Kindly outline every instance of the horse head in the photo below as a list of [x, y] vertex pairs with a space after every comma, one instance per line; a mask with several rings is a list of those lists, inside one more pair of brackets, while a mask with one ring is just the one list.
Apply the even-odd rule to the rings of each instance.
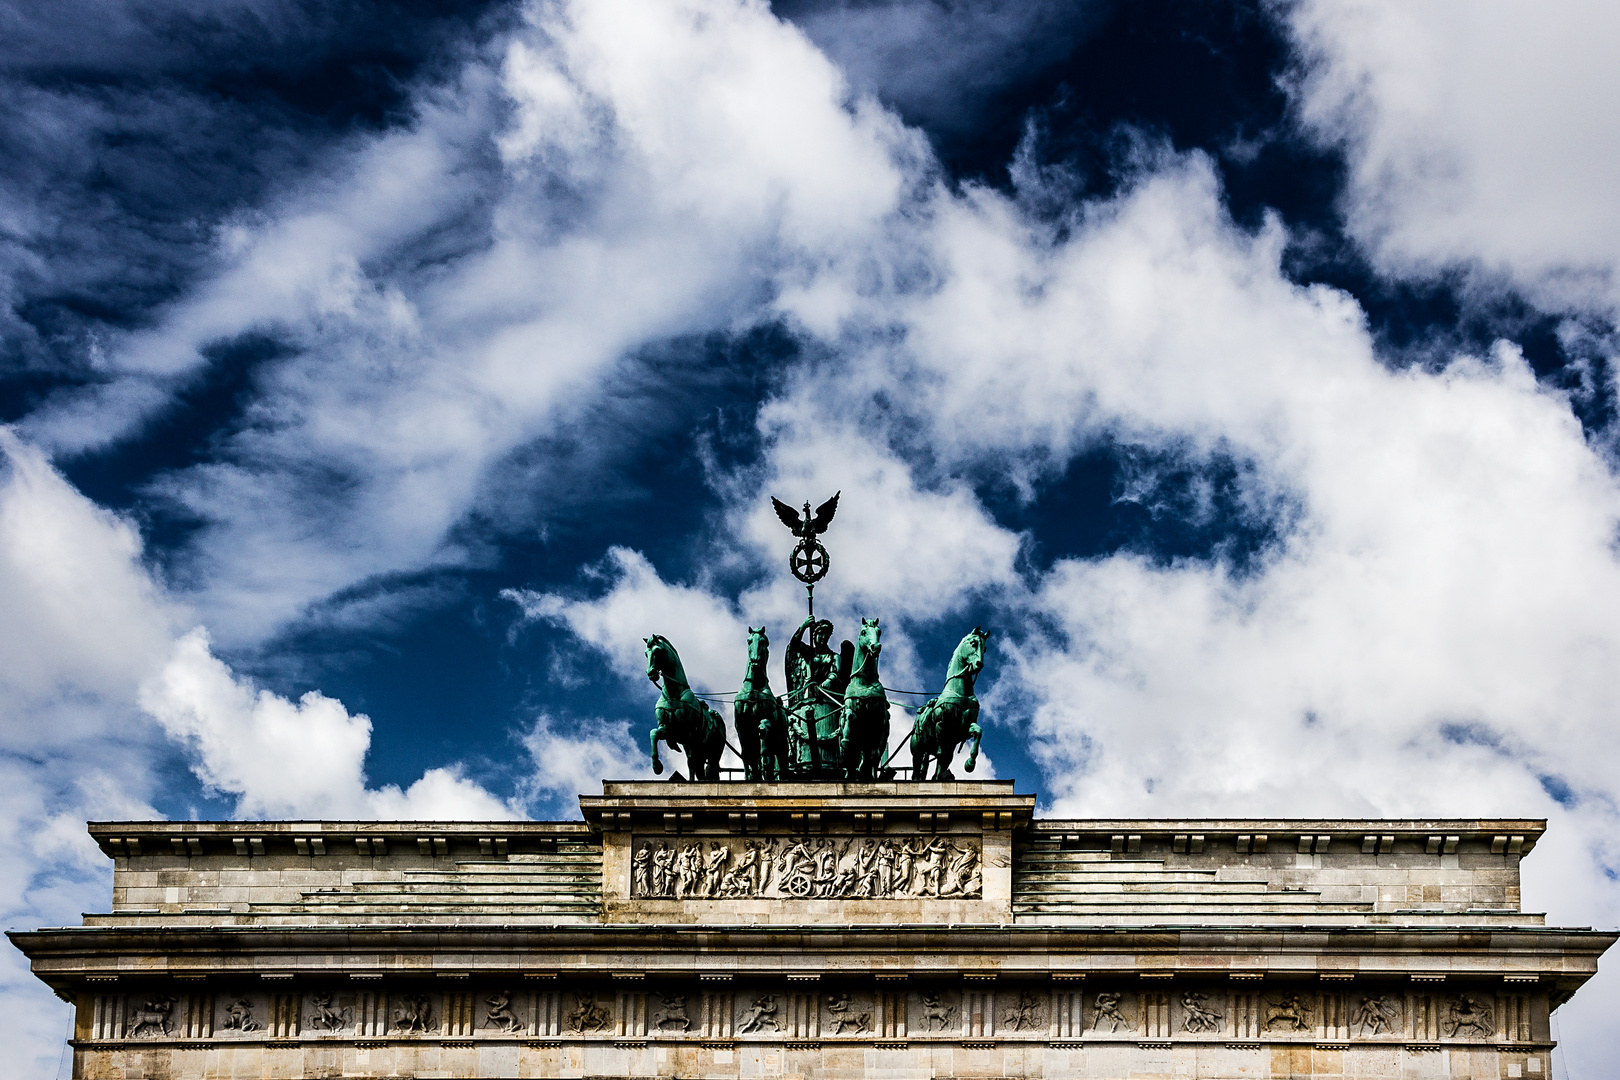
[[646, 647], [647, 676], [652, 683], [658, 684], [660, 676], [668, 673], [670, 659], [674, 652], [673, 647], [667, 639], [660, 635], [654, 635], [644, 639]]
[[976, 625], [960, 642], [953, 656], [947, 678], [959, 675], [974, 678], [982, 671], [985, 659], [985, 645], [988, 633]]
[[757, 629], [748, 627], [747, 657], [750, 665], [767, 663], [769, 656], [769, 641], [765, 626]]
[[881, 651], [881, 629], [877, 618], [867, 619], [862, 617], [860, 630], [857, 637], [856, 648], [862, 660], [868, 657], [875, 661]]

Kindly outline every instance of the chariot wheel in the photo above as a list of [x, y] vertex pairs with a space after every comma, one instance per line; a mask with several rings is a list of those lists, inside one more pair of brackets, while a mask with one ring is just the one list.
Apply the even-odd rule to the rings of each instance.
[[795, 897], [802, 898], [810, 894], [812, 887], [812, 881], [807, 875], [799, 874], [789, 879], [786, 890]]

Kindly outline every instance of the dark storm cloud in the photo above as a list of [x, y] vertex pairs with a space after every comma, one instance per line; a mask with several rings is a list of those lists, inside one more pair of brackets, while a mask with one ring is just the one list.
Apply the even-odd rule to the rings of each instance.
[[330, 146], [358, 129], [380, 129], [405, 118], [409, 80], [460, 49], [486, 13], [484, 4], [319, 2], [315, 0], [191, 3], [72, 0], [66, 3], [17, 3], [0, 10], [0, 234], [0, 418], [16, 419], [55, 386], [95, 379], [101, 333], [146, 324], [208, 266], [221, 222], [253, 213], [268, 197], [313, 165]]

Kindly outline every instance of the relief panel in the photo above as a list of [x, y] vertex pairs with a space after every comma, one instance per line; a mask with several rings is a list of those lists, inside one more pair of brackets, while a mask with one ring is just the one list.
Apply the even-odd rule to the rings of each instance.
[[774, 837], [636, 840], [630, 862], [630, 896], [643, 899], [718, 900], [761, 897], [787, 899], [881, 899], [914, 898], [982, 899], [982, 840], [976, 836]]

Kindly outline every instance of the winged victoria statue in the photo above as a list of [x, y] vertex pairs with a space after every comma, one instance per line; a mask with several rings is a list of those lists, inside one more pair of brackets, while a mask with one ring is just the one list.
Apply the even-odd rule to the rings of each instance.
[[909, 732], [891, 747], [891, 703], [877, 671], [882, 648], [879, 618], [863, 618], [855, 641], [844, 640], [836, 652], [831, 647], [833, 623], [814, 614], [814, 588], [829, 572], [831, 559], [820, 538], [833, 524], [841, 492], [812, 510], [808, 500], [800, 512], [772, 496], [774, 511], [798, 541], [789, 555], [789, 570], [806, 587], [807, 615], [789, 639], [783, 659], [786, 692], [778, 698], [768, 681], [769, 639], [766, 628], [749, 626], [744, 680], [732, 703], [738, 747], [731, 747], [743, 763], [740, 778], [718, 764], [728, 742], [720, 715], [692, 690], [673, 644], [658, 634], [646, 639], [649, 678], [663, 686], [650, 739], [655, 771], [661, 771], [658, 742], [685, 751], [692, 780], [744, 779], [749, 781], [893, 779], [899, 770], [889, 764], [894, 752], [910, 743], [913, 779], [950, 779], [954, 753], [963, 742], [972, 743], [965, 769], [974, 770], [981, 734], [974, 683], [983, 666], [987, 633], [976, 626], [962, 641], [949, 663], [944, 691], [918, 708]]

